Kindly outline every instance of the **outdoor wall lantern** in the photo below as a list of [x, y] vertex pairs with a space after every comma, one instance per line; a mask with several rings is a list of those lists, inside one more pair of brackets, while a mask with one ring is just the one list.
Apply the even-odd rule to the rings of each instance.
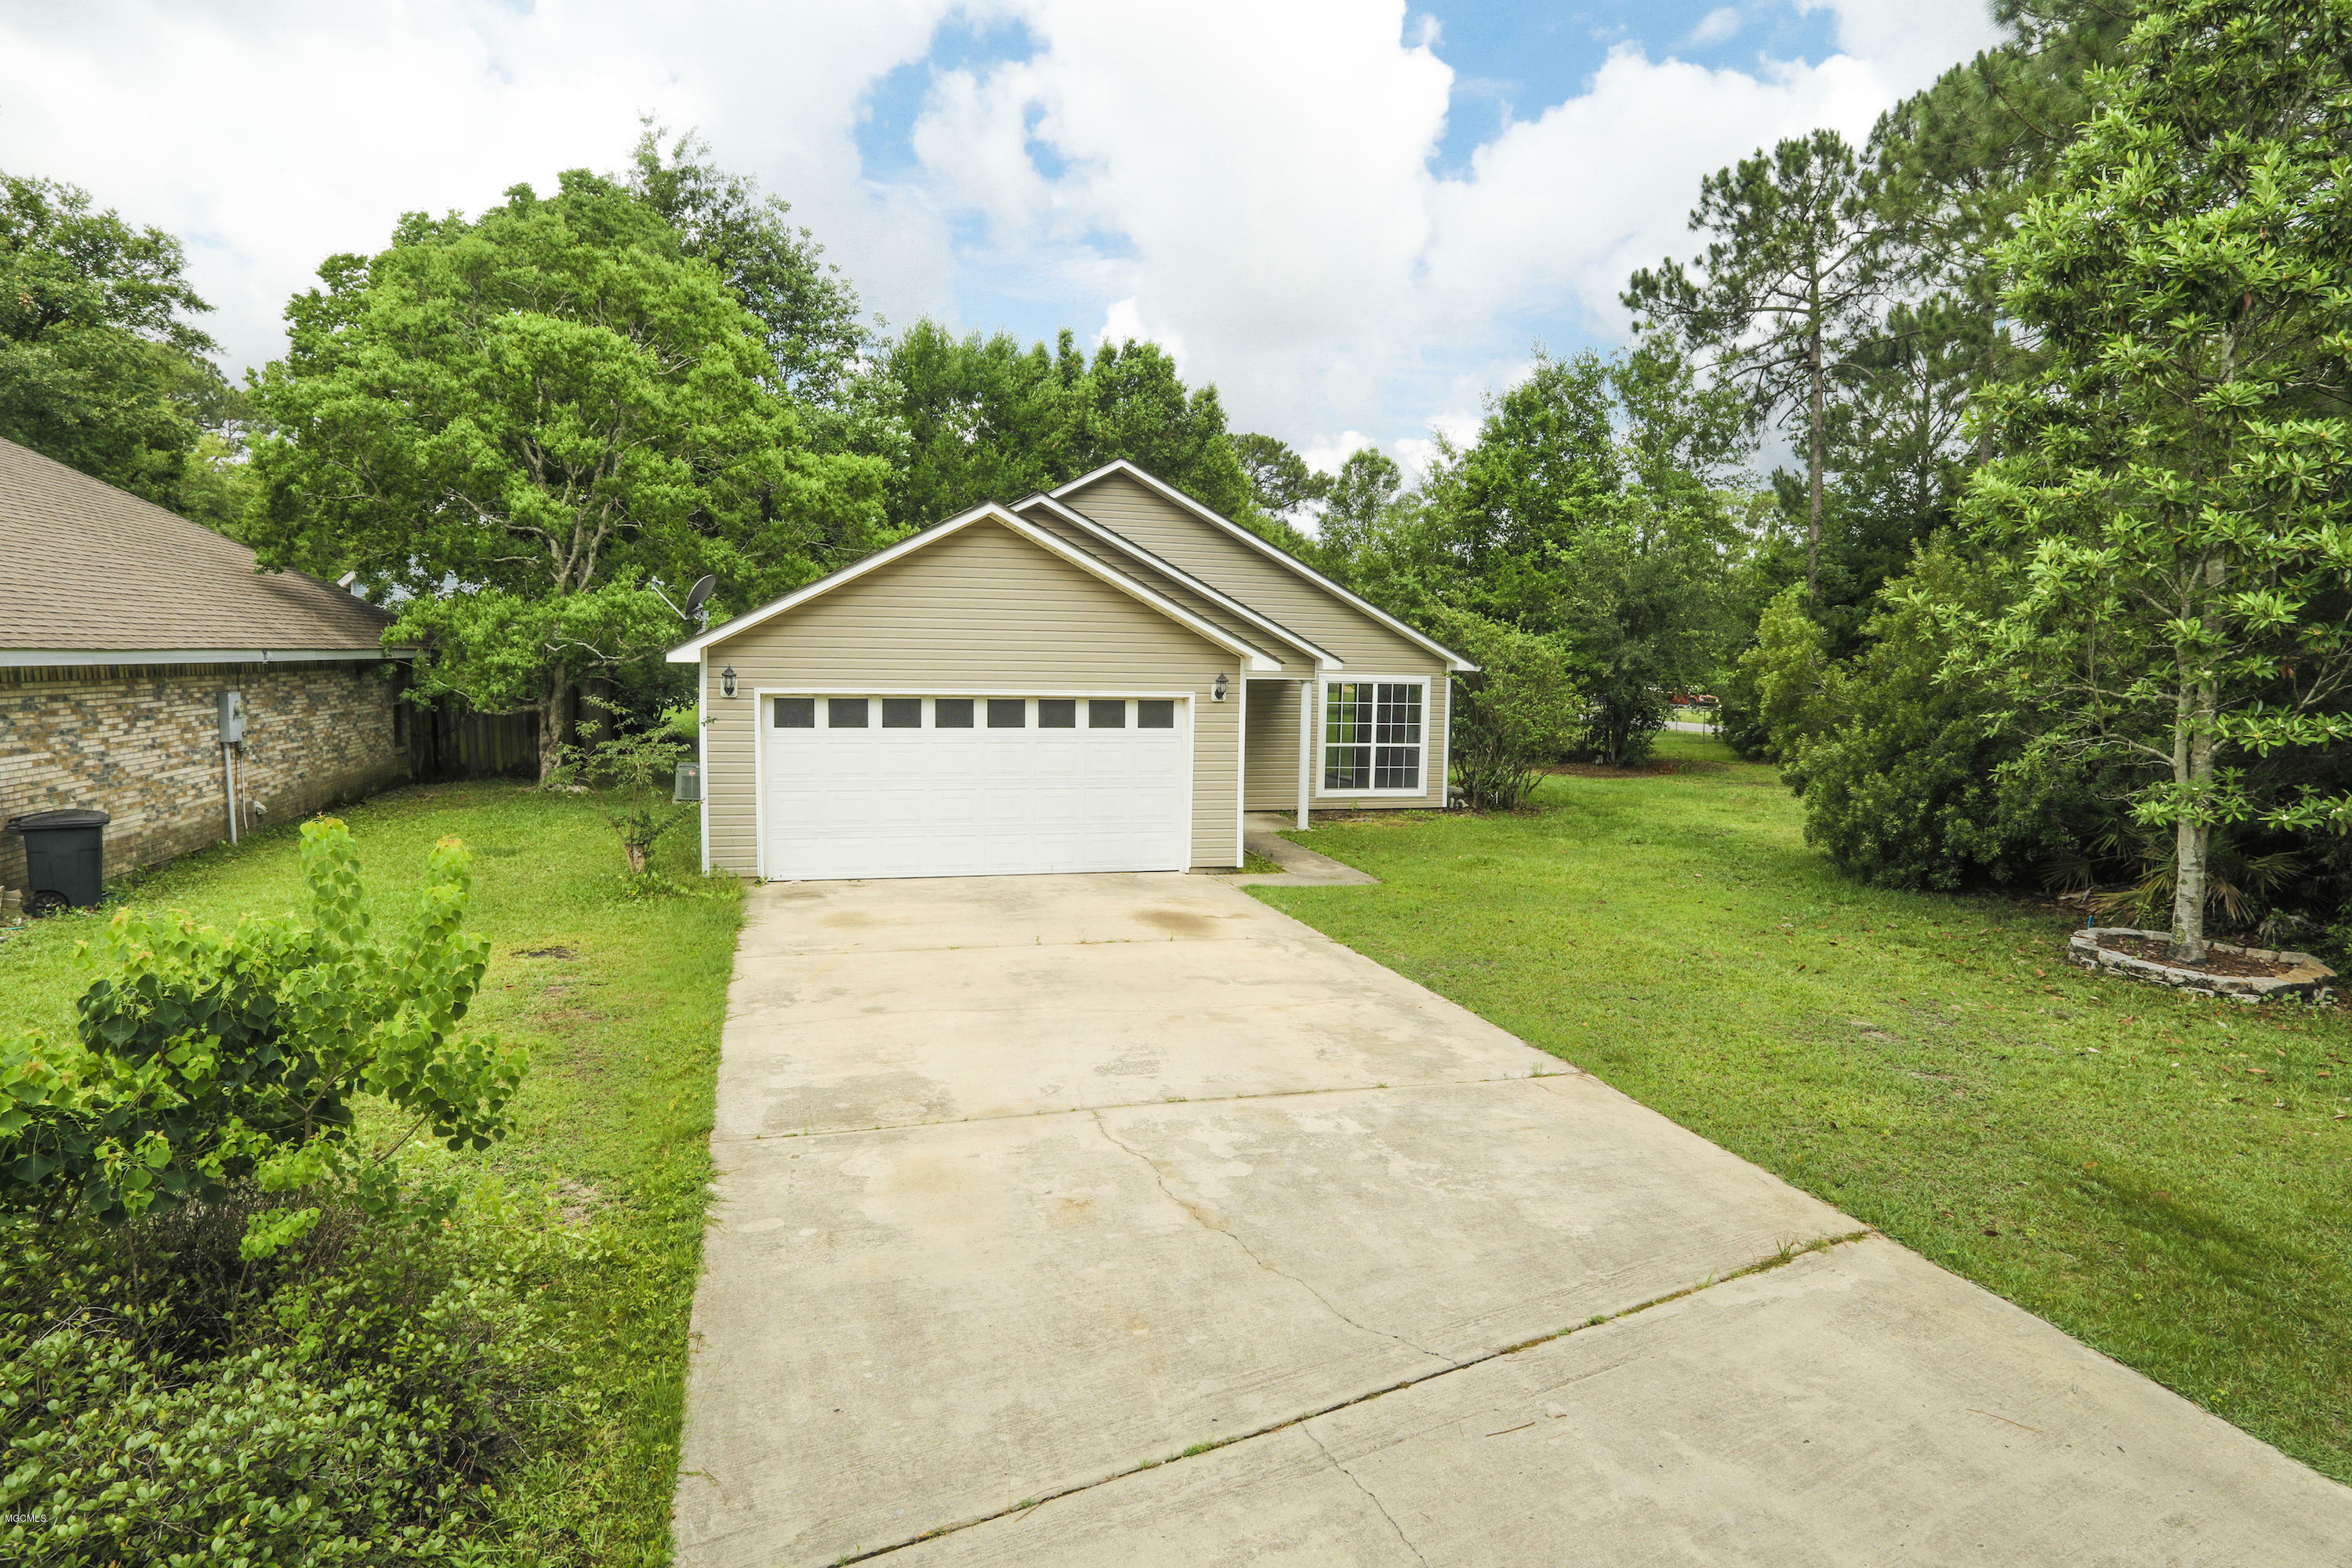
[[721, 675], [721, 685], [723, 695], [729, 698], [737, 696], [738, 684], [737, 676], [730, 665], [723, 668]]
[[1214, 680], [1212, 693], [1213, 701], [1222, 702], [1225, 700], [1228, 683], [1227, 675], [1219, 672]]

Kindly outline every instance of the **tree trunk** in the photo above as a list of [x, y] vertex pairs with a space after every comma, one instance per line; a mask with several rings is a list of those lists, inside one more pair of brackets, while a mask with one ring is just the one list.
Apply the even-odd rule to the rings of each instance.
[[1807, 350], [1809, 389], [1808, 430], [1808, 501], [1807, 596], [1810, 602], [1818, 600], [1818, 574], [1823, 501], [1823, 476], [1826, 464], [1825, 412], [1825, 374], [1822, 333], [1817, 321], [1809, 334]]
[[572, 685], [568, 673], [560, 672], [553, 676], [540, 703], [540, 783], [544, 786], [562, 762], [564, 748], [572, 740], [571, 713]]
[[646, 871], [648, 858], [648, 847], [645, 845], [629, 841], [624, 845], [625, 858], [631, 875], [642, 875]]
[[2178, 962], [2201, 963], [2208, 953], [2202, 923], [2206, 901], [2210, 826], [2198, 811], [2215, 773], [2215, 744], [2211, 725], [2218, 692], [2209, 681], [2185, 690], [2179, 705], [2174, 752], [2175, 782], [2184, 787], [2182, 812], [2176, 824], [2177, 875], [2169, 956]]

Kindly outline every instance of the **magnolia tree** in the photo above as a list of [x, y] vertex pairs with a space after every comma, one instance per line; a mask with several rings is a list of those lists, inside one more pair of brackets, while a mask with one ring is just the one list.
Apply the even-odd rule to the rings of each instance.
[[2006, 717], [2032, 730], [2039, 749], [2140, 762], [2156, 778], [2135, 803], [2141, 822], [2171, 831], [2178, 855], [2170, 951], [2183, 962], [2204, 958], [2208, 848], [2216, 825], [2253, 820], [2294, 829], [2352, 828], [2352, 798], [2313, 791], [2284, 795], [2250, 784], [2251, 760], [2352, 737], [2352, 0], [2185, 0], [2150, 9], [2133, 32], [2120, 68], [2097, 82], [2105, 100], [2004, 251], [2009, 310], [2041, 341], [2038, 374], [1986, 393], [1983, 414], [2009, 456], [1979, 471], [1964, 510], [2014, 566], [2011, 608], [1966, 624], [1978, 668], [2006, 687]]

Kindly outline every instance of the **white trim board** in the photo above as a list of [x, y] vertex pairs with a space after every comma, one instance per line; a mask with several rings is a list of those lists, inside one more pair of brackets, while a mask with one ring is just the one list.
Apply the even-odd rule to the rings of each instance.
[[1048, 499], [1057, 500], [1115, 472], [1130, 479], [1318, 586], [1418, 646], [1445, 660], [1449, 670], [1472, 673], [1477, 666], [1326, 577], [1279, 547], [1205, 506], [1126, 459], [1117, 459], [1048, 492]]
[[1055, 515], [1112, 548], [1131, 556], [1254, 626], [1310, 655], [1323, 669], [1345, 668], [1345, 661], [1297, 633], [1205, 583], [1095, 520], [1042, 492], [1014, 504], [1015, 510], [1036, 504], [1051, 509]]
[[[711, 871], [710, 835], [710, 808], [712, 802], [709, 736], [715, 715], [710, 711], [711, 699], [707, 658], [698, 656], [698, 714], [697, 761], [701, 772], [701, 798], [698, 809], [702, 875], [709, 876]], [[752, 726], [754, 743], [757, 740], [757, 712], [755, 705]]]
[[994, 502], [988, 502], [919, 532], [672, 648], [667, 656], [668, 663], [696, 663], [706, 650], [763, 622], [978, 522], [990, 521], [1004, 527], [1053, 555], [1109, 584], [1241, 659], [1244, 672], [1279, 673], [1281, 662], [1250, 645]]

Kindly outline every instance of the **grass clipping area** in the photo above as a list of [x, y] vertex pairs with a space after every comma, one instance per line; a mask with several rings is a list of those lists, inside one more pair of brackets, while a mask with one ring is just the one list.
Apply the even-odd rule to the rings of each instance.
[[[517, 1441], [496, 1451], [480, 1488], [451, 1501], [446, 1531], [466, 1561], [599, 1563], [666, 1563], [683, 1396], [688, 1318], [704, 1225], [715, 1068], [740, 900], [734, 885], [694, 875], [694, 823], [685, 822], [659, 845], [654, 869], [673, 891], [637, 897], [624, 884], [622, 850], [588, 800], [498, 782], [401, 790], [346, 811], [377, 923], [404, 921], [430, 846], [443, 834], [462, 837], [478, 857], [467, 928], [489, 939], [493, 956], [467, 1026], [527, 1045], [531, 1055], [509, 1138], [479, 1154], [430, 1151], [421, 1157], [471, 1182], [476, 1196], [460, 1229], [477, 1252], [462, 1267], [520, 1280], [546, 1334], [546, 1375], [516, 1416]], [[172, 864], [115, 889], [113, 906], [181, 910], [225, 929], [243, 915], [305, 912], [292, 825]], [[0, 1026], [72, 1034], [74, 1001], [92, 978], [71, 956], [110, 910], [43, 921], [0, 942]], [[388, 1561], [357, 1542], [320, 1539], [285, 1561]], [[22, 1278], [0, 1280], [0, 1312], [40, 1292]], [[358, 1129], [373, 1143], [390, 1128]]]
[[1669, 734], [1648, 775], [1554, 777], [1524, 815], [1404, 814], [1322, 825], [1298, 841], [1381, 878], [1376, 889], [1251, 889], [1266, 901], [1438, 992], [2081, 1339], [2336, 1479], [2352, 1482], [2352, 1021], [2342, 1009], [2200, 1000], [2075, 969], [2063, 960], [2072, 921], [2026, 901], [1876, 890], [1844, 880], [1802, 842], [1801, 808], [1769, 767], [1738, 763], [1718, 742]]

